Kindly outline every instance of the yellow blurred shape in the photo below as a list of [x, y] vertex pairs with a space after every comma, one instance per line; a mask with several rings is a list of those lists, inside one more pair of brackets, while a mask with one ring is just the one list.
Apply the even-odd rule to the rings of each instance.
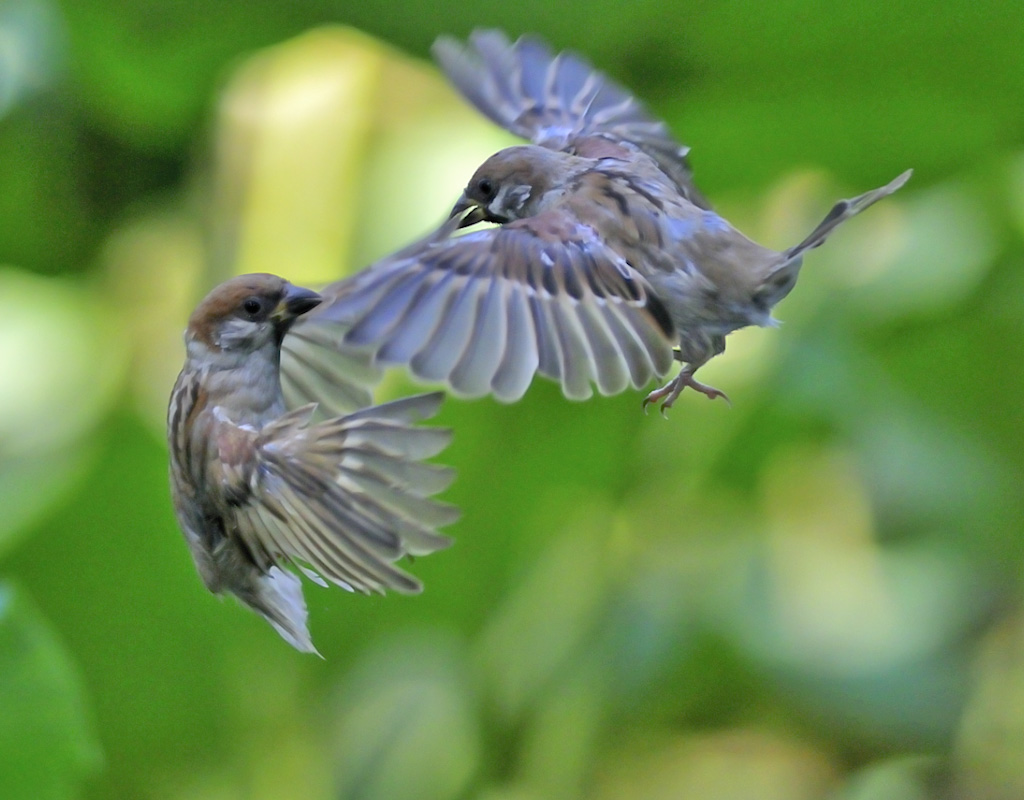
[[[825, 245], [805, 255], [798, 288], [784, 301], [778, 317], [794, 320], [800, 318], [805, 310], [817, 306], [823, 293], [839, 291], [841, 287], [858, 286], [884, 280], [892, 270], [899, 269], [908, 245], [909, 223], [905, 208], [908, 189], [904, 189], [896, 195], [883, 199], [854, 219], [847, 221], [831, 235]], [[815, 227], [838, 200], [855, 196], [874, 187], [868, 186], [840, 189], [821, 172], [800, 171], [785, 177], [768, 193], [757, 229], [756, 241], [781, 250], [799, 242]]]
[[522, 785], [532, 787], [540, 797], [566, 799], [586, 796], [585, 789], [591, 774], [596, 749], [607, 718], [605, 688], [607, 683], [602, 656], [594, 654], [583, 664], [564, 671], [558, 676], [557, 689], [536, 705], [536, 713], [530, 716], [522, 737], [521, 759], [517, 772]]
[[826, 796], [836, 783], [836, 770], [823, 754], [806, 745], [765, 732], [748, 729], [739, 729], [700, 736], [680, 736], [634, 743], [626, 748], [619, 748], [614, 757], [608, 760], [593, 797], [597, 800], [784, 800], [817, 800]]
[[[701, 368], [700, 379], [729, 393], [740, 390], [765, 378], [774, 367], [778, 357], [780, 342], [778, 330], [753, 327], [748, 327], [732, 332], [728, 338], [726, 355], [712, 359], [708, 364]], [[703, 404], [706, 411], [710, 404]]]
[[499, 787], [490, 787], [483, 790], [476, 796], [476, 800], [548, 800], [547, 796], [542, 793], [537, 793], [529, 789], [517, 785], [507, 786], [503, 785]]
[[973, 686], [964, 714], [955, 751], [955, 760], [962, 776], [964, 797], [983, 798], [990, 800], [1016, 800], [1024, 796], [1024, 655], [1024, 617], [1019, 610], [1001, 621], [982, 644], [975, 666]]
[[495, 151], [520, 141], [490, 122], [461, 99], [434, 68], [422, 62], [393, 59], [384, 63], [382, 87], [378, 98], [380, 119], [365, 161], [365, 179], [361, 195], [363, 218], [354, 252], [356, 268], [404, 245], [443, 222], [477, 167]]
[[319, 714], [309, 714], [310, 687], [305, 686], [301, 663], [274, 642], [262, 637], [256, 642], [234, 640], [207, 661], [208, 669], [228, 670], [220, 705], [220, 723], [233, 734], [221, 749], [221, 758], [215, 762], [197, 764], [194, 770], [160, 777], [150, 796], [172, 800], [327, 800], [335, 798], [331, 760], [327, 756], [322, 736], [323, 721]]
[[350, 28], [325, 26], [258, 53], [242, 65], [229, 82], [219, 104], [216, 123], [213, 264], [235, 273], [262, 271], [281, 274], [296, 283], [316, 285], [333, 280], [409, 241], [442, 221], [480, 159], [493, 150], [494, 129], [460, 100], [434, 69]]
[[113, 402], [123, 370], [125, 353], [111, 315], [90, 291], [65, 279], [34, 276], [9, 267], [0, 267], [0, 297], [4, 297], [4, 314], [0, 316], [0, 454], [10, 457], [25, 454], [33, 455], [65, 445], [92, 426]]
[[167, 403], [171, 388], [184, 360], [183, 333], [194, 305], [210, 289], [205, 284], [202, 232], [197, 224], [181, 213], [155, 210], [131, 220], [114, 231], [105, 244], [101, 256], [106, 275], [107, 294], [122, 318], [127, 333], [126, 342], [130, 349], [131, 381], [135, 402], [141, 416], [162, 439], [164, 434]]
[[870, 503], [853, 459], [840, 451], [796, 448], [781, 453], [767, 469], [763, 480], [762, 495], [770, 533], [768, 541], [780, 632], [789, 647], [821, 665], [854, 670], [890, 659], [894, 650], [900, 650], [901, 627], [897, 608], [886, 581], [874, 535]]
[[996, 254], [996, 236], [978, 194], [967, 185], [951, 182], [916, 191], [912, 183], [898, 194], [884, 200], [864, 213], [863, 224], [850, 221], [844, 247], [827, 255], [834, 274], [844, 276], [846, 284], [856, 289], [850, 300], [869, 317], [885, 319], [947, 308], [960, 301], [975, 289], [992, 264]]
[[[143, 417], [162, 435], [167, 397], [183, 358], [181, 336], [194, 305], [215, 285], [235, 273], [267, 271], [302, 285], [323, 285], [408, 242], [443, 219], [479, 161], [510, 138], [466, 105], [428, 63], [406, 57], [368, 36], [343, 27], [325, 27], [263, 50], [242, 63], [227, 83], [217, 109], [213, 149], [211, 214], [197, 220], [189, 208], [146, 208], [114, 231], [101, 252], [109, 290], [130, 334], [124, 341], [132, 350], [132, 384]], [[384, 398], [407, 386], [402, 374], [391, 370], [378, 395]]]
[[[799, 287], [783, 307], [783, 317], [796, 319], [802, 308], [813, 307], [814, 286], [851, 288], [850, 301], [870, 317], [885, 318], [946, 307], [960, 300], [978, 284], [996, 253], [995, 234], [985, 215], [981, 198], [967, 185], [953, 182], [918, 189], [916, 177], [901, 191], [882, 200], [832, 234], [824, 246], [805, 256]], [[758, 242], [780, 249], [799, 242], [841, 197], [852, 197], [874, 187], [861, 186], [839, 190], [820, 172], [797, 172], [778, 183], [767, 196], [762, 215], [746, 232]], [[1011, 169], [1011, 185], [1024, 187], [1024, 178], [1017, 179]], [[1017, 193], [1024, 199], [1024, 188]]]
[[219, 103], [215, 146], [217, 235], [214, 241], [214, 262], [230, 265], [233, 272], [269, 272], [283, 274], [295, 283], [314, 283], [335, 277], [351, 238], [362, 154], [371, 121], [373, 97], [382, 59], [382, 46], [355, 31], [339, 28], [317, 29], [251, 57], [232, 77]]
[[791, 173], [780, 180], [769, 190], [764, 200], [763, 210], [752, 233], [755, 240], [766, 246], [781, 250], [794, 245], [801, 241], [823, 217], [838, 197], [830, 199], [831, 183], [824, 172], [802, 170]]
[[308, 730], [282, 725], [278, 719], [275, 724], [266, 728], [267, 734], [259, 747], [247, 739], [237, 742], [234, 751], [228, 749], [235, 758], [217, 768], [199, 768], [183, 775], [181, 784], [154, 789], [151, 796], [169, 798], [173, 800], [333, 800], [329, 762], [322, 752], [319, 743]]

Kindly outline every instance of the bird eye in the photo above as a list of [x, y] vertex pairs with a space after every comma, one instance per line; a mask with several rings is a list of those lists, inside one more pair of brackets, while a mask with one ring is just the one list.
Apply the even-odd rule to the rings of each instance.
[[245, 313], [251, 317], [256, 317], [263, 309], [263, 304], [261, 300], [254, 297], [252, 297], [245, 300], [242, 306]]
[[493, 182], [487, 178], [481, 178], [477, 184], [477, 190], [482, 197], [487, 200], [492, 200], [496, 193], [496, 188]]

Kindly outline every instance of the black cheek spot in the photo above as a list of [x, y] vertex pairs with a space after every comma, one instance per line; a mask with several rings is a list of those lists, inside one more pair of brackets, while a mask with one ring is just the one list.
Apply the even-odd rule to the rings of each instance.
[[770, 310], [769, 305], [768, 294], [763, 290], [755, 293], [751, 298], [751, 303], [758, 311], [767, 313]]

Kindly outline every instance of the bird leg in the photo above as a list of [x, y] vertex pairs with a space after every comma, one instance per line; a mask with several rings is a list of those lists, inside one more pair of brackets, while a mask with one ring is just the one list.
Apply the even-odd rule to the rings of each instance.
[[651, 392], [643, 401], [643, 407], [646, 414], [649, 404], [661, 401], [660, 410], [662, 416], [667, 418], [666, 412], [674, 403], [683, 390], [688, 387], [700, 392], [710, 399], [722, 398], [729, 402], [727, 395], [723, 392], [715, 388], [697, 381], [693, 376], [697, 368], [692, 365], [686, 365], [674, 379], [661, 388]]

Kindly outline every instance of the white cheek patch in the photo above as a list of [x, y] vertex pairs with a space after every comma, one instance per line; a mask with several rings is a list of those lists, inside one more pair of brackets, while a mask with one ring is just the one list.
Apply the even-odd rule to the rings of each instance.
[[500, 217], [511, 212], [516, 212], [521, 210], [529, 199], [532, 193], [532, 187], [528, 185], [502, 186], [489, 208], [490, 212]]
[[218, 346], [225, 350], [235, 349], [243, 345], [254, 347], [258, 346], [265, 338], [261, 329], [262, 324], [240, 319], [229, 319], [222, 324], [216, 338]]

